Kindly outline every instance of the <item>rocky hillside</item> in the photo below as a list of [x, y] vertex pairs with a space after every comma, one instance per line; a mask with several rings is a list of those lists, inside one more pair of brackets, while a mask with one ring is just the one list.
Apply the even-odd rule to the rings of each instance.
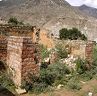
[[77, 8], [86, 14], [94, 17], [97, 18], [97, 9], [95, 8], [84, 5], [81, 6]]
[[97, 31], [96, 33], [97, 27], [97, 21], [96, 19], [84, 14], [85, 13], [80, 12], [79, 9], [74, 8], [65, 1], [63, 0], [2, 0], [4, 1], [0, 1], [0, 16], [3, 20], [7, 20], [11, 17], [14, 16], [18, 18], [20, 20], [24, 21], [26, 23], [30, 23], [31, 25], [35, 25], [47, 30], [47, 32], [51, 33], [55, 33], [53, 34], [58, 35], [59, 30], [64, 27], [68, 28], [75, 27], [79, 28], [83, 33], [88, 36], [89, 39], [95, 39], [97, 35]]

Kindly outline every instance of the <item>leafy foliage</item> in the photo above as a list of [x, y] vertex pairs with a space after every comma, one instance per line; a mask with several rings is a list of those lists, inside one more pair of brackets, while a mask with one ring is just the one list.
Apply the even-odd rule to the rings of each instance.
[[62, 39], [69, 40], [67, 39], [73, 40], [77, 40], [78, 39], [83, 40], [87, 40], [87, 37], [83, 34], [76, 28], [69, 29], [65, 28], [61, 29], [59, 32], [59, 36], [62, 41]]
[[41, 54], [42, 60], [47, 57], [49, 57], [49, 53], [50, 53], [47, 49], [47, 47], [43, 45], [40, 45]]
[[87, 69], [86, 63], [87, 64], [88, 64], [87, 61], [83, 60], [80, 58], [79, 58], [75, 61], [76, 65], [76, 71], [80, 74], [84, 73]]
[[21, 21], [18, 21], [18, 19], [14, 17], [11, 17], [8, 21], [9, 24], [18, 25], [23, 25], [25, 24]]
[[61, 44], [57, 44], [56, 46], [56, 50], [58, 54], [58, 58], [60, 59], [65, 58], [67, 58], [68, 54], [68, 53], [65, 47]]
[[31, 82], [29, 82], [27, 81], [22, 84], [22, 87], [26, 89], [28, 92], [30, 90], [34, 92], [38, 92], [38, 93], [42, 92], [46, 90], [47, 87], [48, 89], [48, 86], [53, 86], [54, 82], [57, 80], [61, 80], [63, 77], [64, 76], [67, 74], [70, 74], [70, 72], [68, 68], [63, 64], [58, 64], [60, 63], [56, 64], [53, 64], [49, 66], [47, 67], [49, 68], [44, 69], [44, 68], [40, 70], [40, 74], [37, 78], [37, 76], [29, 75], [30, 77], [29, 78]]
[[12, 91], [14, 91], [15, 90], [15, 86], [10, 78], [8, 78], [8, 74], [6, 72], [2, 71], [1, 73], [0, 71], [0, 85]]

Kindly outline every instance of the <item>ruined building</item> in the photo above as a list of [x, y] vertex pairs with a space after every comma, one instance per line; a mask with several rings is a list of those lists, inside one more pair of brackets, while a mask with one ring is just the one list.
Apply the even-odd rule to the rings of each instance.
[[[40, 37], [40, 29], [38, 29], [34, 26], [22, 26], [4, 25], [0, 25], [0, 61], [2, 61], [6, 63], [8, 67], [7, 68], [8, 73], [11, 75], [11, 79], [12, 79], [16, 86], [21, 86], [22, 81], [26, 79], [27, 79], [29, 73], [34, 74], [38, 74], [39, 72], [39, 66], [41, 61], [39, 49], [38, 44], [39, 40], [42, 38], [43, 34]], [[67, 48], [70, 48], [70, 51], [71, 55], [79, 56], [88, 60], [90, 64], [93, 60], [92, 59], [94, 43], [90, 41], [84, 42], [86, 41], [64, 41], [64, 45], [68, 44]], [[47, 39], [43, 39], [43, 42], [46, 42], [46, 40], [51, 41]], [[54, 53], [51, 57], [51, 59], [56, 59], [53, 57]], [[52, 61], [54, 60], [50, 60]]]
[[[36, 33], [37, 31], [35, 27], [27, 26], [15, 26], [1, 25], [0, 28], [1, 37], [0, 40], [0, 61], [4, 61], [7, 65], [7, 69], [8, 73], [16, 86], [21, 86], [23, 80], [27, 79], [29, 73], [32, 74], [37, 74], [39, 73], [39, 69], [40, 57], [38, 45], [38, 34], [36, 37]], [[39, 28], [38, 31], [39, 33]]]

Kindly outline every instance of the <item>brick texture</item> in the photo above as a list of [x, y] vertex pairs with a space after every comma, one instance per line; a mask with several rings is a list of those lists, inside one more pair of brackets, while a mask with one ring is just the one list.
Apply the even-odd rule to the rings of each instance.
[[85, 50], [85, 56], [87, 61], [91, 64], [92, 64], [93, 60], [93, 49], [95, 44], [93, 43], [95, 42], [87, 42]]
[[[7, 49], [8, 53], [7, 58], [7, 63], [9, 67], [9, 71], [8, 69], [9, 74], [12, 73], [11, 76], [11, 77], [14, 82], [16, 86], [21, 86], [22, 81], [26, 79], [29, 73], [34, 74], [38, 74], [39, 70], [38, 60], [39, 62], [38, 58], [36, 59], [35, 60], [36, 56], [36, 52], [35, 54], [36, 50], [35, 52], [36, 48], [35, 43], [33, 43], [31, 38], [29, 37], [22, 37], [12, 36], [8, 38], [8, 51]], [[37, 59], [37, 64], [36, 62]]]
[[5, 37], [1, 37], [0, 35], [0, 59], [1, 61], [5, 61], [6, 63], [7, 53], [7, 38]]

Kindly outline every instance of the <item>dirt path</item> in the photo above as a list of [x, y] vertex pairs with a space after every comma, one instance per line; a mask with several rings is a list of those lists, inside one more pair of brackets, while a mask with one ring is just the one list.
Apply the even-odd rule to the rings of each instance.
[[23, 96], [87, 96], [87, 95], [90, 90], [93, 94], [93, 96], [97, 96], [97, 80], [92, 80], [90, 81], [89, 81], [84, 84], [83, 85], [81, 90], [77, 91], [73, 91], [65, 89], [58, 90], [53, 92], [49, 92], [45, 94], [36, 95], [32, 94], [28, 95], [30, 94], [20, 95]]

